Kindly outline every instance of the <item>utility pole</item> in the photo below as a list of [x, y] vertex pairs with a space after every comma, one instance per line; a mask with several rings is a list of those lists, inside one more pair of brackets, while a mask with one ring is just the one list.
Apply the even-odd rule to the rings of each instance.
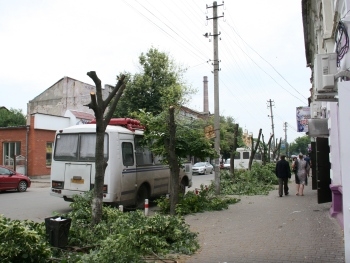
[[284, 122], [284, 126], [283, 124], [285, 135], [285, 144], [286, 154], [287, 158], [289, 156], [288, 152], [288, 148], [287, 135], [287, 129], [288, 123], [286, 122]]
[[272, 132], [273, 138], [272, 143], [273, 141], [273, 146], [272, 148], [274, 151], [275, 147], [275, 135], [274, 128], [273, 115], [272, 106], [274, 106], [274, 101], [272, 101], [271, 99], [267, 101], [269, 103], [268, 106], [270, 109], [270, 114], [272, 114], [267, 116], [270, 117], [271, 117], [271, 122]]
[[213, 8], [213, 17], [211, 18], [206, 17], [207, 20], [213, 19], [213, 35], [209, 34], [205, 34], [206, 37], [213, 36], [214, 39], [213, 44], [214, 59], [212, 64], [214, 67], [213, 74], [214, 72], [214, 119], [215, 141], [214, 146], [217, 156], [215, 159], [215, 192], [217, 195], [220, 194], [220, 126], [219, 103], [219, 73], [220, 67], [219, 69], [218, 48], [218, 37], [221, 33], [218, 33], [218, 18], [223, 17], [217, 15], [217, 6], [223, 6], [223, 4], [219, 5], [214, 1], [212, 6], [206, 6], [208, 10], [208, 8]]

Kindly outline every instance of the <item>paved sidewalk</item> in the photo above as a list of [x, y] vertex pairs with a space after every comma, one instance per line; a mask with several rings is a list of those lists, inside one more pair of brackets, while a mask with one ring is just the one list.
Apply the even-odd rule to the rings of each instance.
[[311, 185], [307, 186], [304, 192], [305, 196], [296, 196], [294, 181], [290, 185], [290, 196], [279, 197], [277, 190], [272, 190], [268, 196], [256, 196], [242, 197], [240, 202], [230, 206], [228, 210], [217, 212], [207, 212], [186, 216], [186, 222], [190, 225], [192, 230], [199, 233], [199, 239], [201, 247], [200, 251], [188, 258], [185, 263], [243, 263], [256, 262], [273, 263], [290, 262], [294, 263], [301, 262], [311, 262], [344, 263], [344, 257], [343, 231], [336, 221], [328, 215], [331, 203], [317, 204], [317, 190], [311, 190]]
[[31, 181], [31, 188], [41, 188], [50, 187], [50, 182], [51, 184], [50, 177], [51, 176], [44, 176], [40, 177], [30, 177]]

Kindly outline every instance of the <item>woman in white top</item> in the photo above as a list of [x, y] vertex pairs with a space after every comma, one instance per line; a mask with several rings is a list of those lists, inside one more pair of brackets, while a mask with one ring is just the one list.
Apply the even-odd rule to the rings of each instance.
[[302, 196], [303, 196], [304, 185], [306, 184], [307, 176], [309, 175], [309, 171], [310, 167], [308, 163], [304, 160], [303, 156], [304, 155], [300, 153], [299, 155], [299, 159], [294, 162], [293, 167], [293, 168], [297, 170], [297, 174], [299, 181], [299, 190], [297, 194], [297, 195]]

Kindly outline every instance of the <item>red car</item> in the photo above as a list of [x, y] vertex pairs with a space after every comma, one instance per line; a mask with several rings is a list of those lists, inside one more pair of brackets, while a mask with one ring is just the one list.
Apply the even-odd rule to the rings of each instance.
[[20, 192], [25, 192], [30, 185], [31, 185], [31, 181], [30, 178], [22, 174], [16, 172], [3, 166], [0, 166], [0, 192], [6, 190], [12, 190], [17, 189], [19, 193]]

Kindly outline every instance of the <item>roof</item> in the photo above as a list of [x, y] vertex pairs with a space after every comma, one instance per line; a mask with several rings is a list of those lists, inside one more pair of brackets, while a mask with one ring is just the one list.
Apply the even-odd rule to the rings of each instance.
[[180, 111], [191, 114], [196, 115], [198, 117], [203, 117], [201, 118], [211, 116], [210, 112], [199, 112], [195, 110], [189, 108], [185, 106], [181, 106]]
[[92, 120], [96, 117], [95, 116], [89, 113], [83, 112], [72, 110], [70, 110], [73, 115], [77, 118], [87, 120]]
[[20, 125], [18, 126], [14, 126], [0, 127], [0, 130], [4, 130], [19, 129], [25, 129], [30, 126], [24, 125]]

